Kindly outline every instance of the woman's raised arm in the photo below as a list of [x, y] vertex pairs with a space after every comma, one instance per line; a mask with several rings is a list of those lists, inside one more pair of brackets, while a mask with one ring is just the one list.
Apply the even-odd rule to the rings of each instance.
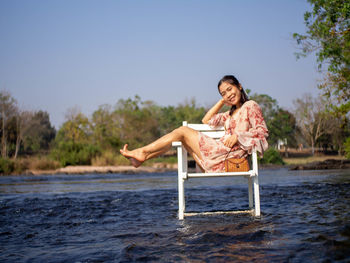
[[209, 120], [211, 119], [213, 115], [217, 114], [219, 110], [223, 107], [224, 103], [224, 100], [222, 99], [220, 99], [206, 114], [203, 118], [201, 123], [208, 124]]

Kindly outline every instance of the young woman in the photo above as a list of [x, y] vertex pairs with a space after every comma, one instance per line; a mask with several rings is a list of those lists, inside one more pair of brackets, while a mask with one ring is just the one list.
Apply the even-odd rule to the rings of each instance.
[[[128, 158], [134, 167], [138, 167], [145, 161], [163, 154], [171, 148], [172, 142], [177, 141], [181, 141], [187, 150], [204, 171], [209, 172], [221, 172], [225, 170], [224, 161], [227, 158], [242, 158], [251, 153], [254, 146], [261, 156], [268, 146], [267, 140], [268, 132], [260, 107], [255, 101], [249, 99], [238, 80], [233, 75], [226, 75], [218, 82], [218, 90], [222, 97], [206, 114], [202, 120], [203, 123], [208, 124], [212, 127], [224, 126], [225, 130], [225, 135], [217, 141], [207, 136], [200, 132], [184, 126], [178, 128], [166, 135], [146, 146], [130, 151], [127, 144], [120, 150], [121, 154]], [[226, 104], [231, 106], [231, 110], [223, 113], [217, 113]]]

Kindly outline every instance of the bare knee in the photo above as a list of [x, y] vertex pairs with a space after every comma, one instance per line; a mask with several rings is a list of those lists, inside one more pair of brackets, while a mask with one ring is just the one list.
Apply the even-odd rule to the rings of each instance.
[[185, 126], [182, 126], [177, 128], [172, 132], [177, 139], [178, 140], [183, 141], [184, 137], [189, 133], [191, 129]]

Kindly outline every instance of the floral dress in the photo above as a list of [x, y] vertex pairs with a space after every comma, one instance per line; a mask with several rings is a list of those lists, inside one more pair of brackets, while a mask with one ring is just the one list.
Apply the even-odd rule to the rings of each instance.
[[[208, 123], [210, 127], [214, 128], [220, 126], [224, 126], [225, 130], [224, 136], [218, 140], [216, 140], [200, 132], [199, 133], [199, 146], [201, 153], [201, 159], [199, 163], [206, 172], [222, 172], [225, 170], [224, 163], [225, 158], [241, 158], [245, 157], [252, 152], [253, 146], [260, 154], [261, 157], [264, 151], [269, 147], [266, 139], [268, 136], [268, 132], [262, 113], [261, 109], [255, 101], [249, 100], [242, 105], [240, 109], [231, 116], [229, 116], [229, 111], [223, 113], [219, 113], [213, 116]], [[232, 149], [224, 145], [224, 141], [233, 134], [237, 134], [238, 142], [233, 147]]]

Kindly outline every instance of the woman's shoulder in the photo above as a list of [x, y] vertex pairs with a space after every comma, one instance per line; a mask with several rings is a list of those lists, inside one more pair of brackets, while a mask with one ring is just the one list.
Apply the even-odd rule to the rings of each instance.
[[255, 107], [260, 107], [256, 101], [252, 100], [249, 100], [247, 101], [241, 106], [246, 108]]

